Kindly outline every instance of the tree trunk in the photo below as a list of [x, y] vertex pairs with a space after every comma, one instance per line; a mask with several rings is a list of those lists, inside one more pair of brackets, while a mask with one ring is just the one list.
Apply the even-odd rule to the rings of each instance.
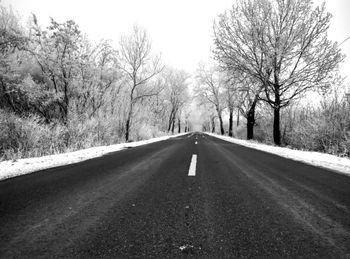
[[68, 88], [68, 83], [65, 83], [64, 86], [64, 100], [63, 107], [64, 117], [64, 121], [63, 121], [66, 126], [68, 122], [68, 113], [69, 105]]
[[128, 142], [129, 140], [129, 138], [131, 123], [132, 112], [133, 106], [131, 102], [129, 109], [129, 111], [125, 126], [125, 141]]
[[224, 135], [225, 133], [223, 125], [223, 122], [221, 114], [219, 115], [220, 129], [221, 135]]
[[181, 121], [179, 117], [178, 120], [178, 133], [181, 133]]
[[212, 117], [211, 119], [211, 123], [212, 133], [215, 133], [215, 117]]
[[250, 140], [254, 138], [254, 125], [255, 121], [254, 116], [254, 111], [252, 114], [251, 111], [248, 112], [247, 121], [247, 140]]
[[230, 109], [229, 112], [229, 132], [228, 132], [230, 137], [234, 136], [233, 135], [233, 109]]
[[279, 146], [281, 145], [281, 140], [280, 123], [280, 107], [278, 106], [274, 108], [274, 114], [273, 131], [273, 135], [274, 143]]
[[237, 109], [237, 127], [239, 127], [240, 119], [240, 111], [241, 110]]
[[128, 118], [126, 122], [126, 128], [125, 137], [125, 141], [128, 142], [129, 141], [129, 137], [130, 123], [130, 118]]
[[274, 71], [274, 96], [275, 98], [273, 107], [274, 111], [273, 133], [273, 137], [274, 143], [278, 146], [282, 145], [281, 144], [281, 140], [280, 123], [280, 114], [281, 104], [279, 78], [279, 71]]
[[173, 111], [172, 109], [170, 116], [169, 117], [168, 132], [170, 132], [172, 124], [173, 118]]
[[254, 138], [254, 134], [255, 116], [255, 111], [256, 103], [253, 103], [247, 114], [247, 140], [255, 139]]
[[175, 118], [174, 116], [172, 122], [172, 126], [171, 130], [172, 134], [174, 134], [175, 126]]

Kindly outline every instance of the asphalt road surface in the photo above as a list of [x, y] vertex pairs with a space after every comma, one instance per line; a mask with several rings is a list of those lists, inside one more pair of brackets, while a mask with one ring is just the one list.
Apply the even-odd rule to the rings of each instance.
[[[0, 182], [0, 258], [199, 258], [350, 258], [350, 177], [230, 143], [199, 133], [195, 133], [164, 141], [128, 149], [76, 164], [38, 172], [6, 180]], [[192, 175], [188, 176], [191, 160], [192, 164]], [[192, 157], [197, 154], [197, 160]]]

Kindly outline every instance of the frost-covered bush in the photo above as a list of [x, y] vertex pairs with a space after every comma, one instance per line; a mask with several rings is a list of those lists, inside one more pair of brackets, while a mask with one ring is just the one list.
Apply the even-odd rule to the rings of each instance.
[[286, 136], [286, 142], [293, 147], [300, 149], [317, 151], [344, 156], [350, 156], [350, 104], [346, 102], [343, 98], [338, 98], [334, 97], [323, 101], [319, 107], [305, 108], [295, 110], [293, 118], [290, 118], [292, 121]]
[[49, 124], [42, 121], [39, 117], [35, 116], [21, 117], [12, 113], [0, 109], [0, 159], [5, 160], [39, 156], [76, 150], [95, 146], [119, 143], [120, 139], [115, 132], [115, 126], [112, 121], [94, 118], [89, 119], [74, 117], [70, 118], [67, 125], [58, 122]]
[[165, 133], [160, 131], [158, 127], [145, 124], [140, 124], [142, 125], [136, 125], [138, 126], [135, 134], [135, 139], [136, 141], [149, 139], [152, 138], [161, 136], [165, 135]]
[[116, 121], [111, 119], [95, 117], [89, 118], [74, 116], [69, 119], [68, 126], [68, 135], [69, 133], [68, 142], [68, 147], [73, 150], [85, 148], [102, 145], [107, 145], [119, 143], [122, 140], [117, 131], [118, 126]]
[[[337, 93], [336, 89], [327, 94], [329, 95], [324, 95], [322, 101], [318, 104], [301, 105], [296, 103], [282, 110], [281, 119], [281, 131], [282, 145], [297, 149], [322, 152], [332, 154], [343, 156], [350, 156], [350, 100], [346, 100], [345, 96]], [[267, 109], [257, 118], [257, 123], [254, 129], [254, 139], [268, 144], [272, 144], [272, 134], [273, 116]], [[244, 138], [245, 133], [243, 128], [237, 129], [237, 137]]]
[[246, 139], [247, 131], [245, 124], [241, 123], [238, 127], [234, 127], [233, 131], [233, 135], [237, 138], [242, 139]]
[[66, 134], [65, 128], [58, 124], [45, 124], [41, 123], [38, 117], [34, 116], [24, 117], [20, 117], [12, 113], [0, 110], [0, 157], [5, 160], [8, 159], [32, 156], [38, 156], [61, 152], [65, 149], [64, 137]]

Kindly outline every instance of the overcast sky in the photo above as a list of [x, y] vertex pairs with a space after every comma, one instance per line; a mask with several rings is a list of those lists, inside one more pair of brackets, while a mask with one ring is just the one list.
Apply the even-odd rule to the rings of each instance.
[[[107, 0], [91, 1], [87, 0], [2, 0], [3, 5], [10, 5], [25, 19], [32, 13], [36, 14], [40, 24], [46, 25], [51, 17], [60, 22], [70, 19], [75, 20], [83, 32], [89, 35], [90, 39], [97, 41], [102, 38], [111, 39], [117, 44], [120, 35], [131, 32], [133, 24], [137, 24], [147, 29], [151, 37], [154, 50], [162, 53], [163, 60], [167, 64], [193, 72], [196, 68], [199, 61], [207, 61], [210, 57], [213, 44], [212, 35], [212, 24], [217, 15], [230, 7], [235, 0]], [[341, 42], [350, 35], [350, 0], [326, 0], [327, 10], [333, 14], [332, 22], [329, 35], [331, 39]], [[341, 70], [344, 76], [350, 73], [350, 39], [342, 45], [343, 52], [348, 56]], [[322, 3], [322, 0], [316, 0], [315, 3]]]

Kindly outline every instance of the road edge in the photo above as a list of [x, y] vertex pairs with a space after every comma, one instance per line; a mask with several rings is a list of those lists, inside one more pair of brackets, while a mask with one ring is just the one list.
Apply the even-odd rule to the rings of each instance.
[[[280, 147], [259, 143], [249, 141], [226, 136], [222, 136], [214, 133], [204, 132], [204, 134], [235, 144], [250, 148], [278, 156], [300, 162], [306, 164], [321, 168], [333, 172], [350, 177], [350, 159], [340, 157], [324, 153], [291, 149], [286, 147]], [[340, 161], [336, 164], [326, 160], [332, 160], [332, 159]], [[311, 154], [314, 155], [313, 159], [306, 157]], [[319, 159], [316, 159], [315, 156], [319, 156]]]
[[182, 136], [193, 133], [194, 132], [187, 132], [173, 135], [164, 136], [135, 142], [123, 143], [106, 146], [101, 146], [78, 150], [76, 151], [50, 155], [40, 157], [26, 158], [15, 160], [9, 160], [0, 162], [0, 181], [19, 176], [32, 173], [43, 170], [68, 165], [74, 164], [91, 159], [95, 158], [100, 157], [109, 153], [123, 150], [127, 148], [131, 148], [141, 146], [174, 138]]

